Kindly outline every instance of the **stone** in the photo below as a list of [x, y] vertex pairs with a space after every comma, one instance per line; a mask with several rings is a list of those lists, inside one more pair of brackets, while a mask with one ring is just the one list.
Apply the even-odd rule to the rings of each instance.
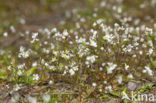
[[137, 87], [137, 84], [134, 82], [128, 82], [128, 90], [134, 91]]

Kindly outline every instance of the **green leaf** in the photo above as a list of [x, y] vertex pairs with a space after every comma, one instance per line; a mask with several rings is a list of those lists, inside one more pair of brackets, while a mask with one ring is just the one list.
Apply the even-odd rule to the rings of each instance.
[[0, 69], [0, 79], [7, 79], [7, 73], [6, 69]]
[[154, 85], [153, 84], [149, 84], [145, 86], [142, 86], [139, 92], [142, 93], [146, 92], [144, 91], [149, 91]]
[[33, 74], [33, 73], [37, 68], [36, 67], [32, 67], [31, 69], [27, 71], [27, 76], [29, 76]]
[[33, 85], [35, 83], [33, 79], [34, 78], [30, 76], [28, 79], [28, 83], [31, 85]]
[[125, 92], [126, 93], [127, 91], [127, 87], [125, 86], [123, 90], [123, 92]]
[[153, 66], [156, 67], [156, 60], [155, 62], [151, 56], [150, 59], [150, 60]]
[[137, 100], [133, 100], [132, 103], [137, 103]]
[[124, 98], [123, 103], [128, 103], [128, 101], [129, 100], [125, 99]]
[[112, 91], [108, 93], [110, 94], [110, 95], [116, 98], [120, 98], [120, 93], [115, 91]]

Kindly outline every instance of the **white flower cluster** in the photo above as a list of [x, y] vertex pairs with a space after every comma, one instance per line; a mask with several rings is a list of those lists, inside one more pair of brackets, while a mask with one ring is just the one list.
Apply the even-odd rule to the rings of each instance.
[[[54, 81], [53, 80], [54, 78], [67, 78], [72, 80], [79, 76], [83, 83], [89, 83], [89, 85], [95, 88], [102, 92], [102, 87], [105, 92], [111, 92], [116, 86], [112, 85], [122, 86], [126, 82], [130, 80], [137, 79], [139, 78], [135, 78], [135, 73], [139, 73], [142, 79], [144, 75], [153, 76], [155, 75], [154, 69], [155, 65], [151, 59], [154, 59], [156, 55], [156, 24], [153, 19], [149, 15], [142, 18], [150, 22], [151, 28], [150, 28], [145, 25], [148, 22], [143, 22], [139, 17], [131, 15], [131, 10], [127, 13], [124, 12], [123, 0], [111, 1], [116, 3], [111, 3], [107, 5], [109, 2], [102, 0], [99, 8], [94, 8], [91, 16], [81, 16], [81, 12], [85, 11], [78, 12], [78, 9], [73, 9], [70, 13], [70, 11], [65, 14], [70, 20], [70, 27], [66, 21], [60, 21], [61, 28], [57, 28], [55, 27], [51, 29], [48, 28], [36, 30], [37, 31], [32, 33], [29, 30], [24, 33], [21, 33], [21, 35], [28, 46], [23, 46], [19, 47], [18, 58], [14, 61], [12, 53], [9, 52], [7, 56], [11, 62], [7, 69], [9, 72], [16, 68], [16, 72], [17, 76], [21, 77], [29, 71], [33, 72], [30, 77], [36, 82], [45, 78], [49, 80], [48, 84], [53, 85]], [[155, 5], [154, 0], [151, 0], [150, 3], [146, 4], [146, 2], [139, 4], [140, 9], [146, 8], [147, 5], [149, 6], [150, 4]], [[48, 102], [50, 99], [49, 95], [43, 95], [44, 102]], [[2, 32], [5, 39], [8, 37], [10, 32]], [[10, 29], [12, 33], [16, 33], [16, 29], [11, 25]], [[28, 97], [28, 100], [33, 100], [31, 101], [37, 102], [36, 98]], [[5, 55], [5, 50], [0, 50], [0, 56]], [[101, 16], [103, 11], [107, 18]], [[50, 74], [58, 74], [54, 77]], [[111, 10], [111, 17], [109, 14]], [[14, 66], [17, 62], [18, 64]], [[17, 90], [19, 89], [17, 85]], [[90, 18], [94, 18], [93, 20]]]
[[32, 49], [30, 49], [26, 51], [25, 50], [25, 49], [22, 45], [20, 48], [20, 53], [18, 55], [19, 58], [23, 57], [24, 58], [28, 58], [30, 56], [31, 50]]
[[113, 73], [113, 71], [117, 66], [117, 64], [110, 63], [106, 63], [108, 64], [107, 69], [107, 74], [109, 74]]
[[33, 43], [37, 41], [39, 41], [39, 39], [37, 39], [38, 33], [33, 33], [32, 35], [32, 39], [31, 43]]
[[151, 76], [153, 75], [153, 71], [151, 70], [149, 66], [145, 66], [145, 70], [144, 68], [143, 73], [147, 73], [146, 72]]

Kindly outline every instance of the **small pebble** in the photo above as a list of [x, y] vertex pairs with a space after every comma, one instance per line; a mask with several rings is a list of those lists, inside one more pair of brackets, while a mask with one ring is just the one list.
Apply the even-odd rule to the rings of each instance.
[[134, 91], [136, 89], [137, 85], [136, 83], [132, 82], [128, 82], [128, 90]]

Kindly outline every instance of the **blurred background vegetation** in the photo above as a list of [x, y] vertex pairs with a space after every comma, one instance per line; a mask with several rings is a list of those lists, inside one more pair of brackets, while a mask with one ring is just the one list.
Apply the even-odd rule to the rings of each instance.
[[[50, 19], [55, 19], [56, 23], [57, 22], [61, 19], [57, 19], [60, 18], [62, 19], [66, 12], [70, 10], [71, 11], [75, 8], [79, 8], [84, 9], [79, 13], [82, 15], [86, 15], [91, 16], [92, 12], [95, 8], [99, 6], [99, 3], [103, 1], [108, 2], [112, 5], [118, 5], [117, 3], [115, 4], [115, 0], [0, 0], [0, 33], [3, 33], [5, 29], [12, 25], [16, 26], [17, 23], [18, 25], [21, 19], [22, 19], [26, 20], [28, 24], [35, 24], [40, 25], [52, 23]], [[155, 9], [156, 5], [150, 6], [148, 6], [141, 10], [140, 8], [140, 4], [147, 4], [152, 1], [155, 1], [153, 0], [123, 0], [123, 4], [125, 5], [122, 5], [123, 11], [125, 11], [133, 17], [142, 19], [146, 16], [144, 15], [148, 15], [151, 17], [155, 20], [155, 14], [156, 16]], [[112, 14], [113, 13], [109, 13], [113, 11], [110, 11], [107, 13], [104, 11], [108, 11], [108, 10], [101, 10], [99, 12], [101, 16], [105, 15], [106, 18], [111, 18]], [[115, 22], [115, 17], [112, 17]], [[147, 20], [147, 22], [150, 27], [150, 24]], [[121, 0], [117, 0], [119, 1]]]

